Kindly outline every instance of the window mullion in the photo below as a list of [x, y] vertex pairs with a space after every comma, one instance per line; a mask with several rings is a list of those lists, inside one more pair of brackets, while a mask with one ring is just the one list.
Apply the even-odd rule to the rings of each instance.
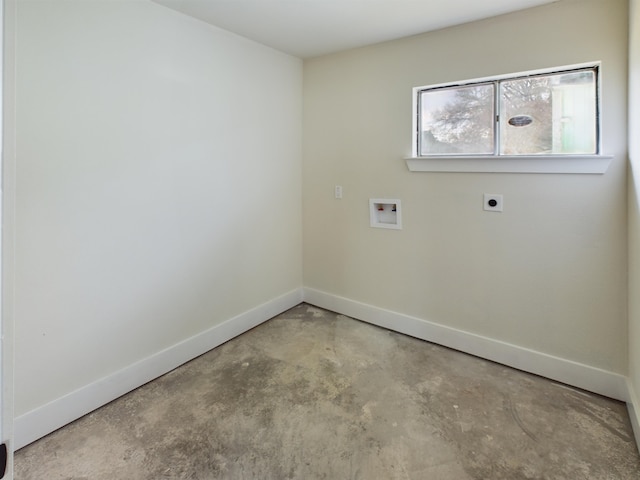
[[422, 91], [416, 91], [416, 106], [417, 106], [415, 114], [416, 115], [415, 120], [415, 131], [416, 139], [415, 144], [416, 152], [417, 156], [422, 156], [422, 141], [421, 137], [422, 127]]
[[500, 94], [500, 82], [495, 80], [494, 85], [494, 106], [495, 112], [494, 119], [495, 117], [494, 128], [494, 155], [499, 155], [500, 153]]

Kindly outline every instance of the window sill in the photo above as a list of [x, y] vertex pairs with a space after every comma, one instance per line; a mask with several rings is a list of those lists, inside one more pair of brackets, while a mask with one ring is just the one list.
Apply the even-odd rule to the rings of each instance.
[[531, 156], [508, 156], [444, 156], [422, 157], [409, 157], [405, 158], [407, 166], [411, 172], [447, 172], [490, 173], [569, 174], [605, 174], [613, 156], [597, 155], [547, 156], [543, 155]]

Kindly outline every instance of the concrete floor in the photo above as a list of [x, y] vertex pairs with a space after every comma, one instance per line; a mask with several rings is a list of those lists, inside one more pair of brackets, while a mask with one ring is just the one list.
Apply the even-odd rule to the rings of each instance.
[[15, 480], [49, 480], [274, 479], [335, 480], [350, 479], [508, 480], [529, 479], [640, 479], [640, 461], [624, 404], [425, 342], [302, 304], [16, 453]]

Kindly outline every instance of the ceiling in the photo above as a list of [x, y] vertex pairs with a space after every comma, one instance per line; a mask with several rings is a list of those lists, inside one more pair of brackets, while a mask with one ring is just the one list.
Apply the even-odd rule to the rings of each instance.
[[160, 4], [289, 54], [302, 58], [308, 58], [338, 51], [408, 36], [554, 2], [560, 0], [152, 0]]

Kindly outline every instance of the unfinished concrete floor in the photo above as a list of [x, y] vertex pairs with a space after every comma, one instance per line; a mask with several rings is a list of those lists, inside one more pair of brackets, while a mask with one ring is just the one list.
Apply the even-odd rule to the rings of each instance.
[[16, 453], [15, 480], [303, 479], [361, 480], [424, 479], [432, 480], [501, 479], [634, 479], [640, 479], [640, 461], [624, 404], [306, 305], [302, 304]]

